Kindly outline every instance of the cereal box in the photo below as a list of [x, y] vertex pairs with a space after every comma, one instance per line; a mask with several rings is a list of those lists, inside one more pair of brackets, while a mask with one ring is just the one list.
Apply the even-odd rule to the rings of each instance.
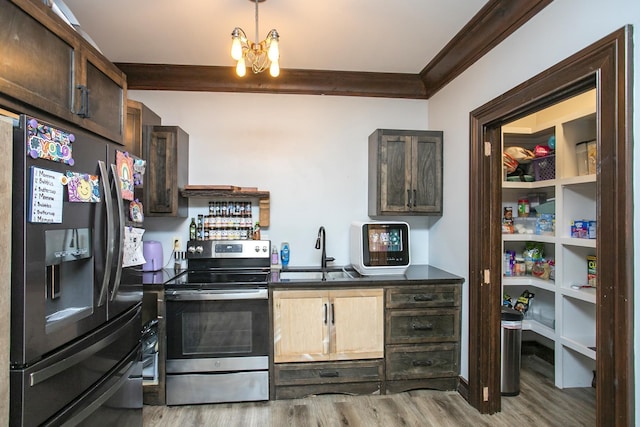
[[588, 285], [592, 287], [596, 287], [597, 281], [597, 279], [596, 256], [587, 256], [587, 279]]

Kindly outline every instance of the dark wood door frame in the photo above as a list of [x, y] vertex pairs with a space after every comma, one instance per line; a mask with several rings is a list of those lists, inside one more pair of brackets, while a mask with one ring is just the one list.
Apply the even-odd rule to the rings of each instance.
[[493, 413], [501, 410], [500, 379], [500, 313], [501, 291], [501, 252], [495, 248], [501, 248], [501, 200], [502, 156], [500, 140], [500, 126], [593, 87], [597, 88], [598, 144], [597, 191], [597, 231], [598, 285], [596, 293], [596, 331], [597, 359], [596, 418], [598, 426], [626, 426], [634, 424], [633, 314], [633, 229], [631, 104], [632, 28], [628, 26], [615, 32], [470, 113], [470, 192], [469, 221], [470, 233], [469, 278], [469, 377], [467, 394], [470, 404], [483, 413]]

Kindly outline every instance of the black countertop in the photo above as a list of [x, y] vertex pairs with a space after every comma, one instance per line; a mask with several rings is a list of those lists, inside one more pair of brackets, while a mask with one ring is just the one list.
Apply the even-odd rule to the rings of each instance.
[[139, 269], [140, 268], [130, 267], [128, 268], [124, 268], [122, 274], [121, 283], [131, 285], [135, 284], [150, 285], [162, 285], [170, 281], [183, 271], [177, 271], [173, 269], [164, 269], [153, 272], [144, 272]]
[[[319, 267], [291, 267], [280, 270], [276, 269], [272, 270], [271, 279], [269, 286], [273, 288], [288, 288], [314, 284], [317, 286], [320, 281], [323, 286], [380, 286], [386, 284], [400, 285], [425, 284], [425, 282], [431, 282], [441, 284], [463, 284], [464, 278], [453, 274], [433, 266], [424, 264], [424, 265], [410, 265], [403, 275], [379, 275], [363, 276], [356, 273], [353, 278], [346, 275], [343, 277], [329, 277], [325, 280], [310, 277], [310, 278], [301, 277], [291, 278], [286, 278], [285, 275], [288, 271], [294, 273], [298, 272], [302, 273], [306, 271], [319, 271]], [[344, 268], [331, 266], [328, 271], [339, 272]], [[349, 265], [345, 269], [353, 271]], [[304, 276], [303, 273], [298, 276]]]
[[[360, 275], [349, 266], [330, 266], [327, 271], [338, 272], [345, 269], [351, 272], [355, 277], [331, 277], [323, 281], [317, 278], [299, 278], [292, 279], [279, 277], [281, 272], [320, 272], [319, 267], [310, 267], [298, 266], [272, 270], [269, 286], [273, 288], [296, 287], [307, 285], [317, 285], [320, 281], [323, 286], [335, 286], [356, 285], [379, 286], [385, 284], [408, 285], [427, 282], [456, 284], [464, 282], [464, 278], [427, 264], [409, 266], [405, 273], [401, 275], [378, 275], [364, 276]], [[184, 270], [164, 269], [154, 272], [144, 272], [136, 268], [123, 268], [121, 283], [131, 285], [137, 284], [148, 285], [163, 285], [171, 281], [184, 272]]]

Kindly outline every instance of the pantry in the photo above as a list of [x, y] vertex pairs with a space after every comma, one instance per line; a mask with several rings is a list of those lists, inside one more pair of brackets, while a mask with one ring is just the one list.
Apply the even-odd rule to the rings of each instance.
[[[552, 349], [554, 354], [555, 384], [559, 388], [591, 386], [595, 376], [596, 342], [596, 282], [588, 278], [588, 265], [596, 267], [596, 179], [595, 168], [582, 167], [582, 146], [596, 139], [596, 93], [594, 89], [502, 126], [503, 152], [506, 159], [517, 159], [518, 166], [509, 174], [505, 165], [505, 178], [502, 184], [502, 206], [505, 213], [502, 223], [503, 279], [503, 305], [509, 305], [524, 312], [523, 339], [535, 342]], [[596, 152], [591, 152], [594, 164]]]

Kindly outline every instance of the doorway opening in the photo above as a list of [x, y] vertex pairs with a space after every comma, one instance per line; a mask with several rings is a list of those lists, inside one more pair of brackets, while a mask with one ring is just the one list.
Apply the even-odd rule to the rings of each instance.
[[[594, 88], [596, 92], [595, 118], [597, 158], [594, 182], [594, 195], [597, 247], [593, 248], [597, 259], [597, 285], [594, 296], [595, 334], [594, 353], [596, 373], [596, 425], [630, 425], [634, 423], [633, 338], [633, 310], [632, 145], [630, 123], [630, 105], [631, 27], [625, 27], [479, 108], [471, 112], [470, 163], [470, 230], [477, 230], [470, 235], [469, 296], [469, 369], [468, 397], [470, 404], [483, 413], [494, 413], [501, 409], [500, 376], [500, 309], [502, 298], [503, 237], [501, 227], [503, 215], [502, 197], [503, 185], [502, 127], [518, 119]], [[582, 255], [585, 250], [579, 249], [575, 257]], [[483, 211], [487, 215], [472, 215]]]

